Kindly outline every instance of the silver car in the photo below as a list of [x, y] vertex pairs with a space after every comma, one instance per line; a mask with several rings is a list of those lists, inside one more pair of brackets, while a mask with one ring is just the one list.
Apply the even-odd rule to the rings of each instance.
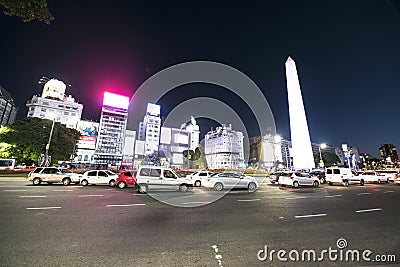
[[212, 188], [218, 191], [222, 191], [224, 189], [229, 189], [238, 188], [247, 189], [251, 192], [254, 192], [259, 186], [257, 182], [254, 178], [247, 176], [242, 173], [238, 172], [220, 172], [222, 173], [217, 173], [208, 178], [203, 179], [203, 186], [208, 188]]

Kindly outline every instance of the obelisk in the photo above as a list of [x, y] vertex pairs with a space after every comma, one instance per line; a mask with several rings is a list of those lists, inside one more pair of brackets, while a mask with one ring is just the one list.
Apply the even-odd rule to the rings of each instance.
[[314, 158], [313, 156], [309, 132], [302, 96], [299, 80], [298, 78], [296, 65], [294, 60], [289, 56], [285, 64], [286, 70], [286, 77], [288, 97], [289, 111], [290, 129], [292, 146], [291, 155], [293, 158], [293, 168], [297, 170], [300, 169], [309, 169], [315, 168]]

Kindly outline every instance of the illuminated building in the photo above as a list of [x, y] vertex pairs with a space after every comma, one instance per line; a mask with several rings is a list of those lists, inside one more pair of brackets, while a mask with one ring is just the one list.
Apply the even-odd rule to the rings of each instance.
[[124, 143], [128, 114], [129, 98], [121, 95], [105, 92], [104, 95], [98, 134], [96, 145], [96, 150], [94, 156], [95, 163], [106, 163], [110, 165], [118, 165], [122, 162]]
[[0, 87], [0, 126], [3, 126], [12, 124], [15, 120], [17, 115], [18, 109], [15, 104], [10, 93], [1, 86]]
[[42, 93], [42, 96], [34, 95], [31, 100], [28, 100], [26, 105], [28, 109], [27, 117], [35, 117], [45, 119], [54, 120], [63, 124], [67, 127], [77, 129], [77, 125], [81, 118], [83, 108], [82, 104], [77, 103], [71, 95], [67, 96], [65, 95], [66, 85], [61, 81], [54, 79], [49, 79], [44, 85]]
[[300, 86], [295, 62], [289, 56], [285, 64], [286, 70], [286, 76], [288, 97], [289, 111], [290, 127], [292, 147], [291, 155], [293, 158], [293, 165], [294, 169], [310, 169], [315, 168], [314, 158], [313, 156], [309, 132]]
[[154, 153], [158, 151], [159, 145], [161, 126], [160, 105], [149, 103], [148, 102], [146, 114], [143, 121], [139, 123], [138, 140], [144, 141], [144, 155], [149, 155]]
[[399, 157], [398, 156], [396, 147], [392, 144], [382, 144], [379, 149], [381, 158], [387, 163], [395, 163], [399, 161]]
[[209, 131], [205, 136], [205, 147], [204, 149], [207, 162], [208, 168], [213, 169], [225, 169], [229, 168], [233, 169], [245, 167], [244, 160], [243, 136], [242, 132], [232, 130], [232, 126], [230, 125], [222, 125], [222, 127], [218, 127], [214, 130]]

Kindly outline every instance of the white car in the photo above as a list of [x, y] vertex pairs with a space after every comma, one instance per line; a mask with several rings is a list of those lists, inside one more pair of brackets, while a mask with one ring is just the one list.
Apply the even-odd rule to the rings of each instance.
[[399, 173], [400, 172], [396, 169], [384, 169], [380, 170], [376, 170], [376, 172], [380, 174], [385, 176], [385, 178], [388, 178], [390, 182], [391, 181], [394, 182], [396, 177]]
[[71, 183], [79, 183], [81, 175], [64, 169], [59, 169], [55, 167], [37, 167], [36, 169], [28, 174], [28, 180], [33, 182], [34, 185], [38, 185], [42, 183], [43, 182], [47, 182], [48, 184], [57, 183], [63, 183], [64, 185], [68, 185]]
[[300, 186], [311, 186], [318, 187], [320, 183], [319, 178], [315, 176], [311, 176], [309, 173], [299, 172], [294, 172], [289, 176], [280, 176], [279, 179], [279, 184], [285, 186], [292, 186], [296, 188]]
[[400, 177], [398, 177], [394, 179], [394, 182], [398, 185], [400, 185]]
[[248, 189], [249, 192], [254, 192], [259, 186], [257, 182], [254, 178], [247, 176], [242, 173], [238, 172], [223, 172], [214, 174], [210, 177], [203, 180], [203, 186], [208, 188], [212, 188], [218, 191], [222, 191], [224, 189], [230, 189], [237, 188]]
[[118, 174], [116, 174], [108, 170], [89, 170], [84, 173], [80, 179], [80, 183], [85, 186], [86, 186], [90, 184], [107, 184], [111, 186], [115, 186], [115, 182], [118, 177]]
[[214, 174], [213, 172], [209, 171], [200, 171], [186, 176], [187, 179], [190, 179], [195, 187], [200, 187], [202, 184], [204, 179], [209, 177]]
[[341, 184], [347, 187], [351, 184], [358, 184], [362, 186], [364, 185], [364, 179], [358, 175], [352, 172], [352, 170], [348, 168], [338, 167], [331, 167], [326, 169], [326, 182], [330, 185], [337, 184]]
[[361, 172], [359, 175], [363, 180], [364, 178], [364, 182], [376, 183], [380, 183], [383, 182], [387, 183], [389, 182], [389, 178], [386, 178], [385, 175], [379, 174], [378, 172], [372, 171], [363, 171], [365, 172]]
[[171, 189], [175, 190], [176, 189], [182, 192], [186, 192], [193, 189], [193, 183], [188, 179], [179, 177], [174, 170], [169, 168], [157, 166], [141, 166], [138, 171], [136, 175], [136, 182], [137, 188], [139, 193], [146, 193], [152, 189], [170, 190]]

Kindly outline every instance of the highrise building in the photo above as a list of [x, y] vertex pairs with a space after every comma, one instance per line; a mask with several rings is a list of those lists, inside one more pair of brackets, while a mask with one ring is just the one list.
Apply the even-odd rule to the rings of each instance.
[[294, 169], [310, 169], [315, 168], [315, 165], [312, 150], [308, 126], [299, 81], [295, 61], [289, 56], [285, 64], [286, 70], [286, 75], [288, 98], [290, 126], [292, 149], [291, 154], [293, 158], [293, 165]]
[[208, 167], [212, 169], [224, 169], [231, 168], [229, 169], [244, 168], [245, 166], [244, 160], [243, 133], [241, 132], [232, 130], [231, 124], [227, 125], [223, 124], [222, 127], [218, 127], [214, 130], [209, 131], [205, 136], [205, 146], [204, 150], [207, 162]]
[[15, 104], [13, 99], [12, 98], [11, 94], [0, 85], [0, 126], [3, 126], [12, 124], [15, 120], [19, 109]]
[[31, 100], [28, 100], [26, 105], [28, 109], [27, 117], [35, 117], [45, 119], [54, 120], [63, 124], [68, 128], [72, 128], [77, 129], [77, 125], [81, 118], [83, 107], [83, 105], [78, 103], [71, 95], [65, 96], [66, 84], [56, 79], [49, 79], [44, 85], [42, 93], [42, 96], [34, 95]]
[[146, 114], [143, 121], [139, 123], [138, 140], [143, 141], [145, 146], [144, 149], [144, 155], [150, 155], [158, 151], [160, 142], [161, 120], [160, 113], [160, 109], [161, 111], [160, 105], [153, 104], [148, 102]]
[[104, 95], [103, 104], [101, 112], [101, 116], [99, 126], [99, 131], [96, 144], [96, 149], [94, 157], [96, 163], [106, 163], [112, 165], [120, 165], [122, 161], [127, 121], [128, 114], [129, 98], [121, 95], [105, 92]]
[[382, 144], [379, 149], [381, 157], [385, 162], [390, 163], [395, 163], [399, 161], [399, 157], [398, 156], [396, 147], [392, 144]]

